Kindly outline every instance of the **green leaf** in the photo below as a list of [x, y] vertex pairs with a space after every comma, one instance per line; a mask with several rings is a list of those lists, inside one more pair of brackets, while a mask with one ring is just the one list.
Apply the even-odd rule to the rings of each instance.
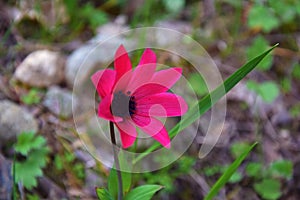
[[[235, 72], [220, 85], [209, 94], [205, 96], [197, 103], [189, 108], [188, 112], [183, 116], [181, 121], [174, 126], [169, 132], [170, 138], [174, 138], [178, 133], [193, 123], [200, 117], [205, 113], [219, 100], [237, 84], [241, 80], [255, 68], [274, 48], [278, 46], [278, 43], [265, 52], [251, 60], [244, 65]], [[139, 155], [133, 162], [134, 164], [146, 156], [153, 151], [157, 149], [161, 146], [158, 142], [156, 142], [151, 146], [144, 152]]]
[[279, 161], [275, 161], [270, 165], [269, 169], [272, 175], [275, 176], [284, 177], [282, 178], [290, 179], [292, 177], [293, 169], [293, 163], [291, 161], [287, 160], [277, 160]]
[[85, 4], [80, 12], [80, 13], [82, 16], [82, 18], [85, 18], [91, 27], [92, 29], [96, 29], [99, 26], [106, 23], [108, 20], [108, 18], [105, 12], [103, 12], [100, 10], [95, 9], [90, 3], [86, 3], [88, 4]]
[[48, 146], [45, 146], [46, 142], [45, 138], [41, 136], [35, 136], [34, 132], [25, 132], [20, 134], [17, 138], [17, 142], [14, 148], [16, 152], [18, 152], [27, 157], [23, 162], [15, 161], [15, 170], [14, 168], [15, 176], [15, 181], [23, 183], [24, 187], [30, 190], [37, 185], [36, 178], [43, 175], [42, 168], [46, 166], [47, 159], [47, 155], [49, 152]]
[[124, 200], [150, 200], [155, 193], [163, 188], [162, 186], [158, 185], [142, 185], [144, 186], [140, 186], [136, 188], [135, 188], [132, 190], [126, 195]]
[[[108, 180], [108, 189], [113, 198], [117, 198], [118, 194], [118, 181], [117, 172], [115, 168], [112, 168], [109, 175]], [[123, 195], [125, 195], [129, 190], [131, 186], [131, 173], [121, 171], [122, 181], [123, 191]]]
[[300, 116], [300, 103], [297, 103], [291, 107], [289, 111], [291, 115], [291, 116], [295, 118]]
[[275, 83], [270, 81], [271, 82], [265, 82], [261, 84], [259, 88], [260, 92], [260, 96], [261, 95], [263, 100], [268, 103], [272, 103], [278, 96], [279, 95], [279, 91], [278, 87]]
[[300, 80], [300, 63], [299, 65], [298, 63], [293, 66], [292, 76], [295, 78]]
[[99, 200], [113, 200], [112, 196], [110, 194], [107, 190], [108, 189], [102, 188], [96, 188], [96, 193]]
[[16, 162], [15, 167], [15, 177], [17, 182], [22, 182], [25, 188], [29, 189], [29, 190], [36, 186], [37, 184], [36, 178], [42, 176], [43, 174], [42, 169], [40, 169], [46, 165], [46, 157], [48, 153], [48, 149], [46, 148], [41, 148], [43, 149], [36, 150], [30, 153], [25, 161], [21, 162]]
[[200, 96], [204, 95], [208, 93], [208, 90], [205, 82], [201, 75], [197, 73], [193, 73], [189, 78], [188, 82], [190, 83], [190, 89], [196, 93], [196, 94]]
[[269, 8], [262, 5], [256, 5], [252, 6], [249, 12], [248, 19], [248, 26], [251, 28], [259, 28], [266, 32], [270, 32], [272, 30], [276, 28], [280, 25], [280, 23], [276, 16], [274, 14], [273, 10]]
[[24, 162], [22, 163], [16, 162], [15, 166], [16, 174], [15, 172], [16, 180], [17, 182], [21, 182], [24, 186], [26, 188], [30, 190], [31, 189], [37, 185], [37, 183], [36, 178], [43, 175], [43, 174], [42, 170], [38, 167], [32, 167], [31, 162]]
[[54, 166], [55, 166], [57, 170], [62, 170], [63, 168], [63, 161], [60, 155], [55, 155], [54, 160]]
[[235, 160], [228, 168], [218, 180], [213, 186], [207, 195], [204, 199], [205, 200], [210, 200], [214, 198], [222, 187], [226, 184], [231, 177], [236, 171], [239, 166], [240, 166], [242, 162], [247, 156], [251, 150], [255, 147], [257, 143], [255, 143], [252, 145]]
[[[250, 47], [247, 48], [246, 53], [248, 59], [251, 59], [257, 55], [257, 52], [262, 52], [268, 49], [269, 47], [268, 41], [264, 39], [265, 38], [261, 36], [257, 36], [253, 41]], [[257, 68], [262, 70], [266, 70], [270, 69], [271, 66], [273, 61], [273, 56], [270, 54], [264, 58], [258, 66]]]
[[122, 179], [123, 191], [124, 195], [130, 190], [132, 178], [132, 174], [128, 172], [130, 172], [131, 171], [130, 166], [132, 166], [128, 163], [128, 159], [126, 159], [126, 153], [125, 155], [124, 150], [121, 150], [119, 153], [118, 157], [120, 164], [121, 173]]
[[25, 156], [27, 155], [31, 148], [31, 142], [34, 138], [35, 133], [33, 132], [26, 132], [21, 133], [21, 134], [17, 136], [17, 142], [15, 146], [15, 151], [20, 153]]
[[46, 139], [41, 136], [35, 136], [35, 133], [33, 132], [24, 132], [17, 136], [17, 142], [15, 146], [15, 151], [20, 153], [25, 156], [29, 153], [29, 151], [34, 149], [38, 149], [42, 147], [46, 144]]
[[118, 195], [118, 184], [117, 173], [115, 168], [112, 168], [110, 171], [108, 178], [108, 190], [109, 192], [113, 198], [114, 199], [116, 199]]
[[234, 158], [236, 159], [237, 158], [243, 153], [241, 152], [246, 152], [244, 151], [250, 147], [250, 144], [249, 144], [245, 142], [237, 142], [235, 143], [230, 147], [230, 151], [233, 157]]
[[176, 13], [180, 11], [180, 10], [184, 8], [185, 2], [185, 0], [163, 0], [163, 2], [167, 10], [172, 13]]
[[203, 169], [205, 175], [207, 176], [211, 176], [216, 175], [216, 174], [221, 172], [222, 170], [221, 168], [223, 167], [219, 165], [215, 165], [213, 166], [209, 166]]
[[31, 89], [27, 94], [21, 96], [21, 98], [22, 102], [23, 102], [28, 105], [36, 104], [40, 102], [41, 101], [41, 97], [39, 93], [41, 92], [41, 91], [35, 88]]
[[281, 185], [280, 181], [279, 181], [275, 179], [264, 179], [262, 182], [254, 184], [254, 188], [255, 190], [259, 195], [265, 199], [270, 200], [274, 200], [278, 199], [281, 195], [281, 190], [280, 192]]
[[263, 167], [261, 163], [252, 162], [248, 164], [246, 168], [246, 174], [251, 177], [257, 178], [261, 178], [262, 177]]
[[230, 183], [236, 183], [241, 181], [243, 177], [241, 173], [236, 171], [237, 172], [234, 172], [228, 181]]
[[255, 81], [251, 81], [251, 80], [247, 82], [247, 87], [251, 90], [255, 91], [262, 99], [263, 101], [267, 103], [271, 103], [278, 97], [279, 93], [279, 89], [276, 83], [269, 81], [261, 83], [256, 83]]
[[291, 80], [289, 77], [285, 77], [281, 79], [280, 83], [282, 90], [286, 93], [290, 92], [291, 90], [292, 85]]
[[36, 194], [30, 195], [32, 194], [27, 194], [26, 196], [27, 200], [40, 200], [39, 196]]
[[292, 21], [294, 18], [296, 14], [296, 10], [292, 2], [290, 1], [283, 1], [273, 0], [269, 0], [268, 2], [270, 6], [271, 7], [272, 7], [283, 23], [287, 23]]

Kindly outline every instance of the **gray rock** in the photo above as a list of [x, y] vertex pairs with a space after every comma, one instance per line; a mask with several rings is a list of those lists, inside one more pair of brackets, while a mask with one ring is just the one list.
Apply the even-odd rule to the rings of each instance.
[[113, 57], [116, 51], [120, 44], [124, 43], [121, 38], [117, 38], [104, 42], [105, 43], [97, 42], [102, 39], [99, 35], [99, 38], [94, 38], [94, 41], [83, 46], [75, 51], [67, 58], [66, 65], [65, 75], [67, 82], [69, 86], [74, 87], [75, 81], [76, 78], [76, 84], [83, 85], [84, 81], [89, 80], [89, 76], [91, 75], [93, 68], [97, 67], [98, 69], [107, 67], [104, 64], [108, 64], [113, 61]]
[[13, 179], [11, 173], [11, 162], [10, 162], [7, 160], [0, 154], [0, 199], [11, 199], [12, 193]]
[[56, 86], [51, 86], [53, 87], [50, 87], [46, 94], [45, 98], [43, 102], [43, 105], [48, 108], [51, 112], [61, 117], [67, 118], [71, 116], [72, 116], [72, 103], [73, 103], [75, 107], [77, 106], [77, 102], [76, 98], [74, 98], [74, 102], [72, 102], [72, 93], [69, 90], [60, 88]]
[[59, 53], [46, 50], [40, 50], [32, 53], [27, 56], [24, 60], [18, 67], [15, 72], [14, 77], [18, 80], [27, 84], [31, 86], [40, 87], [47, 87], [59, 83], [63, 80], [64, 76], [64, 66], [65, 62], [63, 58]]
[[23, 109], [19, 106], [14, 103], [7, 100], [2, 100], [4, 101], [0, 101], [0, 144], [10, 140], [15, 139], [17, 135], [23, 132], [27, 132], [32, 131], [36, 132], [38, 129], [38, 124], [34, 117], [28, 112]]

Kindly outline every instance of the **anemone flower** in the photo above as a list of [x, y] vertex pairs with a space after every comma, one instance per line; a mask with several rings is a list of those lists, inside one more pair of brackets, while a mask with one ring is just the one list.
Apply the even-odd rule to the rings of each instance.
[[131, 62], [127, 52], [122, 44], [116, 51], [114, 63], [114, 70], [110, 69], [100, 70], [93, 74], [91, 79], [101, 99], [98, 108], [98, 116], [114, 123], [119, 131], [123, 148], [128, 148], [133, 144], [137, 136], [136, 126], [156, 140], [166, 148], [170, 148], [170, 139], [167, 131], [163, 124], [157, 117], [169, 117], [180, 116], [186, 113], [188, 107], [185, 101], [182, 97], [167, 91], [181, 78], [182, 68], [171, 68], [155, 72], [156, 68], [156, 54], [150, 49], [146, 49], [143, 53], [138, 65], [133, 71]]

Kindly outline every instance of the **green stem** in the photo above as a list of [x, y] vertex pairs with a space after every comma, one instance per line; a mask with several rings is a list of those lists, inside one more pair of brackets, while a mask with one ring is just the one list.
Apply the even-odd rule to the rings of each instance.
[[118, 200], [122, 200], [123, 198], [123, 188], [121, 172], [120, 165], [117, 153], [117, 151], [116, 146], [117, 148], [116, 141], [114, 127], [113, 122], [109, 122], [110, 126], [110, 129], [111, 141], [113, 145], [113, 149], [114, 159], [117, 175], [118, 181]]

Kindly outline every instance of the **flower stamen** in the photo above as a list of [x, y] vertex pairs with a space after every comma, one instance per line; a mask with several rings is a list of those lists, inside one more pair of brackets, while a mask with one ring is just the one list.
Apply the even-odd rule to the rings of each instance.
[[[135, 113], [136, 105], [135, 99], [134, 96], [129, 96], [125, 94], [121, 91], [119, 91], [115, 93], [114, 96], [111, 106], [111, 111], [113, 114], [113, 115], [121, 117], [126, 117], [130, 116]], [[130, 94], [130, 91], [128, 91], [127, 94]]]

